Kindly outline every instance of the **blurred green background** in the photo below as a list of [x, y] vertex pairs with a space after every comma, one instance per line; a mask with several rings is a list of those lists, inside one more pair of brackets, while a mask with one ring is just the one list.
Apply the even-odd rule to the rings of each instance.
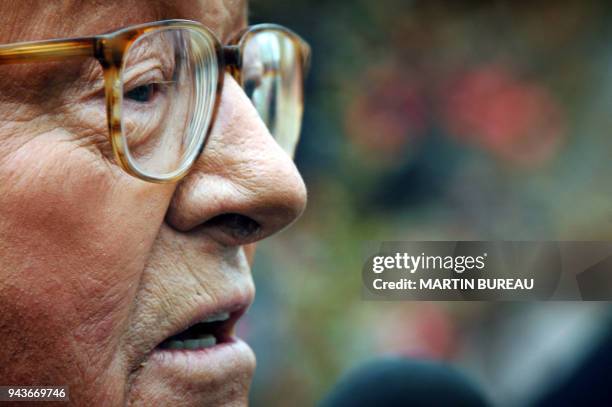
[[384, 353], [445, 360], [458, 366], [481, 384], [488, 396], [499, 405], [524, 405], [563, 378], [593, 345], [610, 319], [606, 303], [365, 302], [361, 298], [362, 245], [368, 240], [478, 240], [499, 239], [606, 240], [612, 237], [611, 129], [612, 85], [612, 6], [603, 2], [566, 2], [343, 0], [256, 0], [251, 3], [251, 21], [283, 23], [302, 35], [313, 47], [312, 68], [307, 82], [304, 124], [296, 161], [310, 192], [307, 212], [293, 227], [260, 244], [254, 270], [258, 298], [239, 330], [253, 347], [259, 360], [251, 397], [254, 406], [309, 406], [317, 403], [346, 369]]

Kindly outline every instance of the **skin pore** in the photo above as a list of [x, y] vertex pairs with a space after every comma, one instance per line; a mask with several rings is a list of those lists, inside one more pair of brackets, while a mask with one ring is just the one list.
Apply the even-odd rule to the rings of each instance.
[[[204, 151], [190, 173], [177, 184], [150, 184], [127, 175], [114, 161], [106, 135], [104, 118], [97, 113], [102, 99], [94, 87], [81, 85], [76, 78], [99, 75], [99, 67], [90, 61], [0, 66], [0, 295], [0, 333], [4, 340], [0, 352], [1, 385], [68, 385], [73, 405], [245, 405], [255, 361], [250, 349], [202, 368], [184, 369], [153, 355], [157, 345], [198, 314], [222, 305], [247, 307], [253, 300], [254, 289], [249, 266], [255, 243], [292, 223], [303, 212], [307, 198], [304, 184], [293, 163], [271, 137], [249, 100], [236, 82], [227, 74], [216, 117]], [[232, 0], [172, 1], [131, 0], [54, 2], [30, 0], [0, 11], [0, 43], [98, 34], [134, 24], [182, 17], [206, 24], [223, 42], [246, 25], [246, 3]], [[74, 93], [61, 90], [68, 77], [74, 79]]]

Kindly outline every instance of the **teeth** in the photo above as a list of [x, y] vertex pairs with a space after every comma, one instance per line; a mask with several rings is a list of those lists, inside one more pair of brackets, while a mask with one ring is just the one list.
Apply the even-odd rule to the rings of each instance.
[[230, 313], [228, 312], [223, 312], [210, 316], [200, 322], [204, 323], [208, 323], [228, 320], [230, 317]]
[[215, 336], [208, 334], [203, 336], [198, 339], [188, 339], [183, 341], [179, 340], [174, 340], [170, 341], [162, 347], [168, 349], [181, 349], [192, 350], [203, 349], [215, 346], [217, 342]]
[[199, 339], [199, 343], [200, 348], [206, 348], [211, 347], [216, 345], [216, 338], [212, 335], [205, 335]]
[[169, 342], [168, 341], [167, 348], [170, 349], [184, 349], [184, 345], [183, 341], [174, 340]]
[[185, 349], [194, 350], [198, 348], [199, 346], [199, 340], [197, 339], [187, 339], [189, 340], [185, 340], [184, 343]]

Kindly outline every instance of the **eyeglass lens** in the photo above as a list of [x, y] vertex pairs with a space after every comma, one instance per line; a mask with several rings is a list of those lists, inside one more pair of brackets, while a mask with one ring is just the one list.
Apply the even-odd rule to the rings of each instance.
[[185, 29], [162, 29], [144, 35], [135, 41], [126, 53], [122, 77], [123, 94], [122, 101], [122, 131], [129, 158], [134, 166], [143, 173], [155, 176], [167, 176], [192, 164], [206, 136], [206, 131], [212, 115], [218, 76], [214, 43], [206, 36], [195, 30]]
[[[121, 121], [123, 137], [129, 161], [139, 172], [156, 177], [167, 177], [190, 166], [196, 158], [205, 139], [214, 108], [218, 78], [218, 66], [214, 40], [196, 30], [181, 28], [167, 28], [144, 34], [131, 45], [126, 54], [122, 74], [122, 86]], [[272, 135], [288, 154], [293, 155], [298, 139], [302, 113], [302, 68], [297, 48], [293, 39], [281, 31], [264, 30], [249, 34], [244, 43], [241, 77], [244, 89]]]
[[241, 78], [246, 94], [250, 98], [270, 132], [280, 145], [289, 155], [293, 156], [299, 137], [303, 109], [302, 98], [303, 76], [301, 60], [295, 41], [284, 32], [277, 30], [265, 30], [253, 33], [245, 40]]

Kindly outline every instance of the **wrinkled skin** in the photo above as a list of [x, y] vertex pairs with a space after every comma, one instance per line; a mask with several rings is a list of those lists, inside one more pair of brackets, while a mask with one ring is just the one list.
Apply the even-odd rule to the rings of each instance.
[[[0, 277], [0, 384], [43, 385], [69, 385], [72, 405], [245, 405], [255, 361], [251, 351], [246, 358], [229, 359], [205, 372], [194, 372], [198, 379], [191, 383], [159, 371], [147, 359], [153, 347], [170, 334], [169, 330], [187, 311], [222, 301], [230, 294], [250, 303], [254, 291], [249, 265], [255, 242], [288, 226], [303, 212], [306, 199], [305, 187], [291, 159], [275, 143], [240, 87], [227, 74], [217, 117], [202, 155], [189, 175], [176, 184], [151, 184], [132, 177], [121, 170], [110, 153], [108, 141], [93, 127], [77, 126], [72, 119], [91, 102], [56, 100], [52, 91], [54, 73], [32, 65], [0, 67]], [[133, 24], [172, 18], [200, 20], [224, 40], [246, 25], [246, 4], [235, 0], [169, 1], [124, 0], [114, 1], [38, 1], [8, 2], [0, 13], [0, 43], [103, 33]], [[218, 215], [236, 213], [256, 221], [260, 227], [255, 232]]]

